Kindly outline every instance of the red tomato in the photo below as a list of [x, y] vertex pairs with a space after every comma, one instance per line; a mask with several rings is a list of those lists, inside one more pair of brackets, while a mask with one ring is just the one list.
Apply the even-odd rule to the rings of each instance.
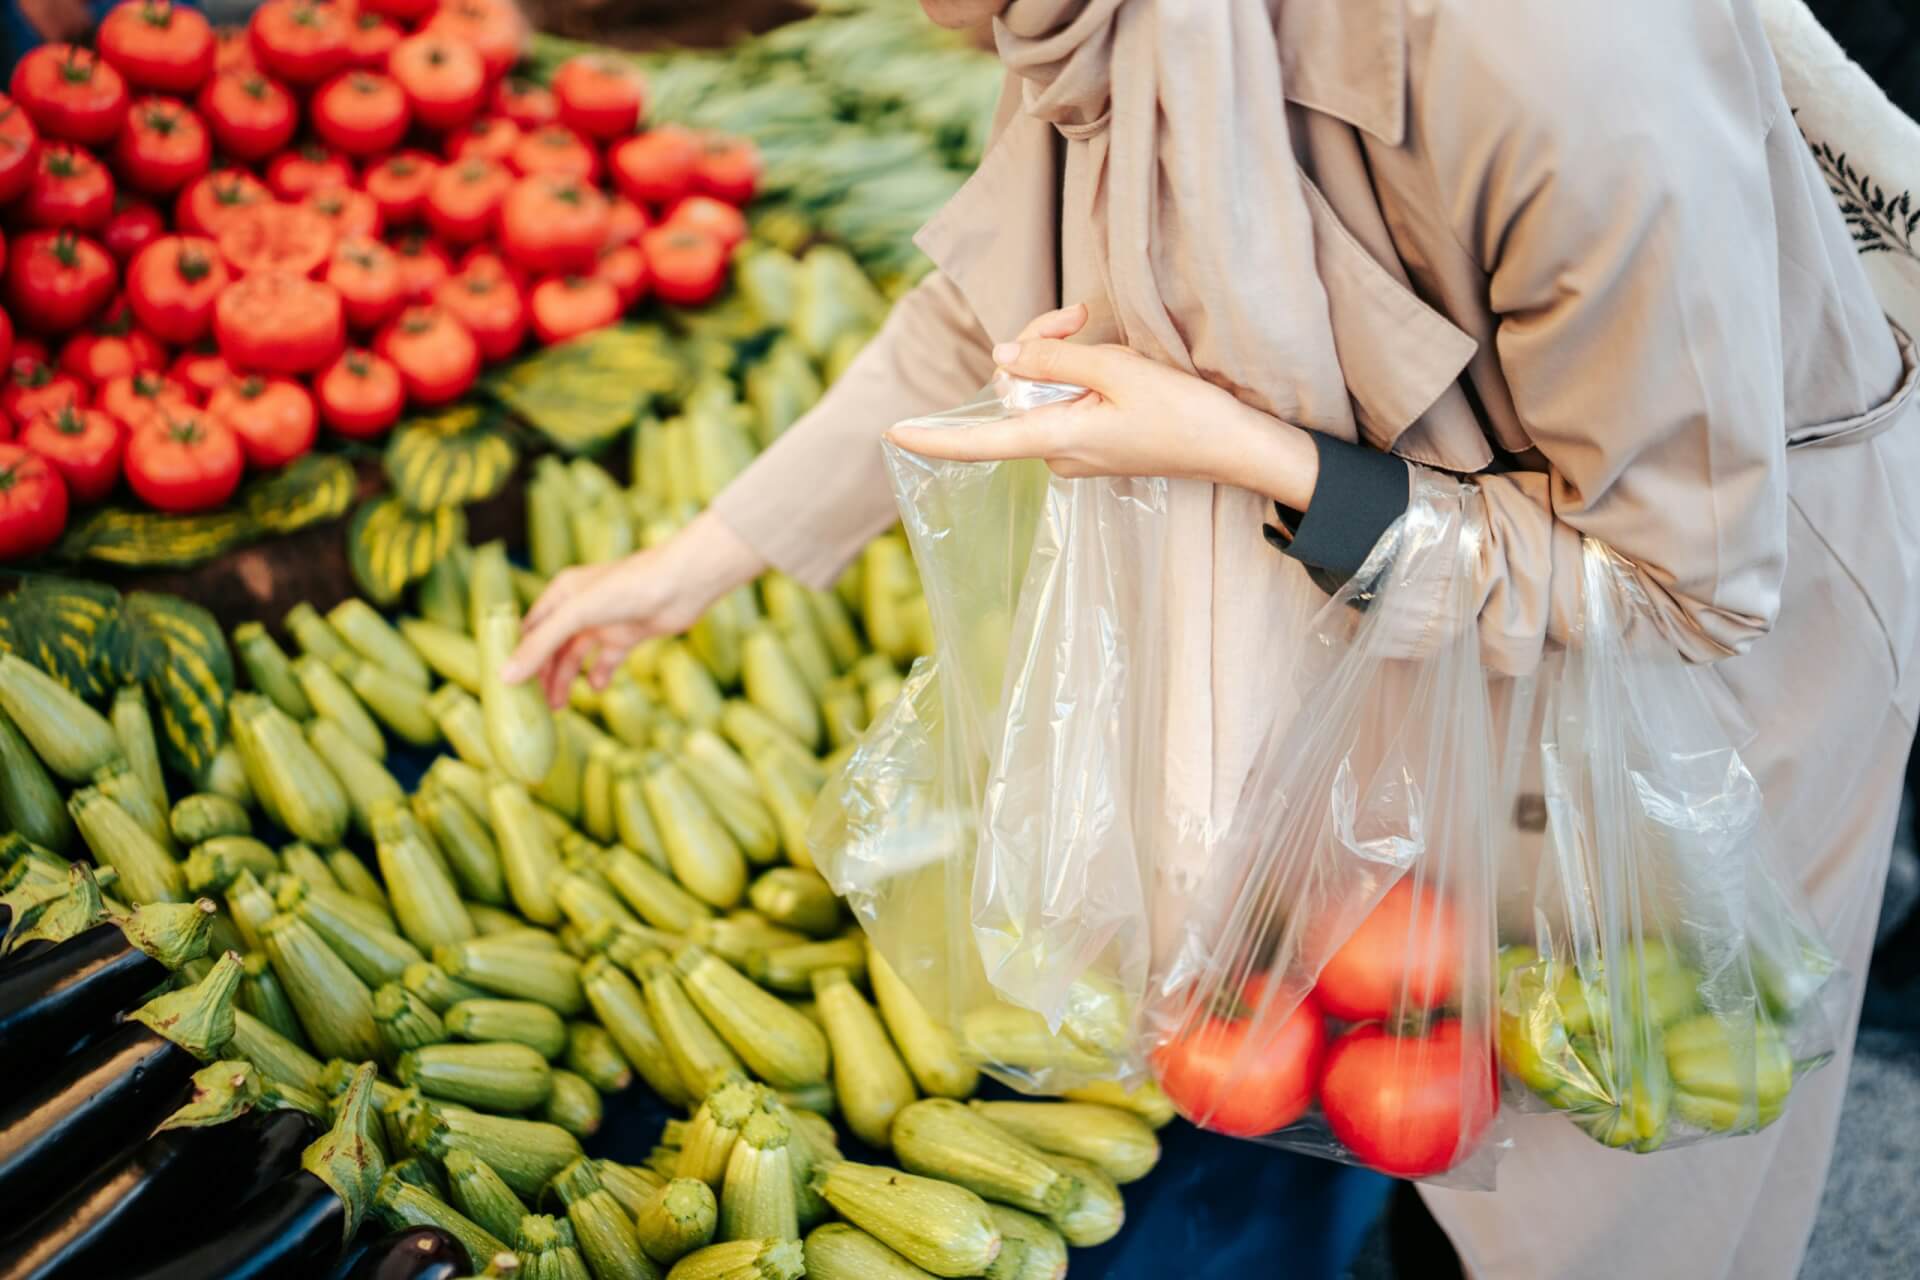
[[500, 210], [500, 239], [506, 254], [533, 275], [589, 271], [606, 241], [611, 217], [607, 199], [582, 178], [542, 174], [522, 179], [508, 192]]
[[4, 95], [0, 95], [0, 203], [11, 202], [27, 188], [35, 173], [38, 137], [27, 111]]
[[1434, 889], [1416, 888], [1410, 877], [1399, 880], [1321, 970], [1315, 996], [1329, 1016], [1346, 1021], [1384, 1020], [1440, 1007], [1450, 999], [1457, 984], [1460, 942], [1458, 921], [1446, 897]]
[[155, 194], [170, 194], [208, 171], [211, 159], [211, 143], [206, 126], [192, 110], [177, 99], [150, 97], [134, 101], [115, 148], [116, 168], [131, 187]]
[[102, 233], [103, 242], [115, 259], [123, 264], [129, 261], [141, 250], [164, 234], [164, 220], [158, 210], [147, 202], [116, 193], [113, 213]]
[[170, 377], [153, 371], [139, 371], [129, 377], [118, 378], [102, 386], [96, 407], [129, 427], [136, 427], [160, 416], [191, 412], [193, 404], [185, 387]]
[[209, 342], [181, 354], [174, 362], [168, 373], [170, 378], [184, 387], [193, 403], [203, 403], [215, 391], [236, 376], [215, 347]]
[[1283, 1020], [1210, 1017], [1153, 1051], [1151, 1059], [1160, 1086], [1179, 1111], [1200, 1127], [1237, 1137], [1255, 1137], [1275, 1132], [1297, 1121], [1310, 1107], [1326, 1044], [1325, 1022], [1310, 997]]
[[625, 140], [613, 146], [608, 157], [615, 183], [628, 198], [638, 203], [659, 206], [671, 205], [692, 192], [701, 152], [700, 143], [696, 136], [678, 127], [665, 126]]
[[582, 55], [567, 59], [552, 77], [551, 88], [557, 102], [559, 120], [590, 138], [605, 140], [627, 135], [635, 129], [643, 106], [644, 84], [638, 70], [612, 56]]
[[323, 187], [352, 185], [354, 174], [350, 163], [343, 157], [319, 147], [309, 145], [276, 156], [268, 166], [267, 182], [274, 195], [281, 200], [296, 201]]
[[293, 137], [297, 123], [297, 108], [288, 90], [255, 69], [243, 68], [219, 72], [199, 93], [198, 106], [212, 135], [223, 152], [251, 164], [283, 150]]
[[9, 375], [29, 369], [36, 364], [45, 364], [50, 358], [51, 354], [45, 342], [38, 338], [29, 336], [16, 336], [12, 349], [8, 367]]
[[379, 207], [373, 198], [365, 192], [343, 187], [325, 187], [312, 193], [301, 203], [325, 217], [334, 231], [336, 239], [349, 235], [378, 235], [383, 228]]
[[694, 195], [681, 200], [668, 213], [666, 224], [698, 230], [716, 240], [729, 253], [746, 239], [748, 230], [744, 215], [737, 208], [722, 201], [706, 196]]
[[378, 436], [396, 421], [404, 404], [404, 390], [399, 372], [391, 362], [369, 350], [350, 349], [318, 376], [315, 388], [322, 416], [330, 429], [349, 438], [362, 439]]
[[286, 271], [251, 274], [228, 287], [216, 301], [214, 330], [222, 354], [237, 371], [296, 374], [309, 372], [331, 362], [344, 346], [344, 316], [341, 296], [332, 287]]
[[618, 290], [609, 280], [595, 276], [552, 277], [536, 285], [530, 297], [529, 304], [533, 329], [542, 343], [558, 343], [613, 323], [620, 316], [621, 304]]
[[361, 10], [388, 17], [397, 23], [410, 24], [419, 22], [431, 16], [437, 7], [439, 0], [360, 0]]
[[137, 89], [176, 95], [192, 94], [213, 72], [216, 42], [206, 18], [196, 10], [164, 0], [126, 0], [108, 12], [96, 34], [95, 43], [101, 57]]
[[232, 429], [199, 411], [190, 409], [158, 416], [133, 430], [126, 450], [125, 465], [129, 485], [137, 495], [155, 509], [170, 512], [193, 512], [221, 506], [236, 490], [243, 470], [242, 448]]
[[41, 135], [96, 147], [107, 142], [117, 133], [127, 114], [129, 95], [123, 76], [88, 50], [73, 45], [55, 43], [35, 47], [17, 63], [10, 83], [12, 97], [28, 112]]
[[105, 304], [115, 285], [116, 270], [110, 255], [95, 241], [72, 232], [44, 230], [21, 235], [13, 247], [7, 277], [10, 314], [24, 327], [48, 334], [65, 333], [81, 325]]
[[235, 431], [250, 467], [279, 467], [309, 452], [318, 433], [315, 403], [306, 389], [290, 379], [252, 376], [232, 381], [212, 394], [206, 412]]
[[426, 32], [455, 39], [477, 51], [483, 63], [486, 78], [490, 81], [504, 76], [519, 59], [526, 36], [525, 23], [510, 0], [443, 0], [440, 9], [424, 28]]
[[510, 281], [524, 294], [530, 282], [524, 270], [502, 256], [496, 247], [489, 245], [480, 245], [469, 249], [459, 262], [459, 273], [470, 275], [488, 275]]
[[424, 152], [409, 150], [386, 157], [366, 172], [362, 185], [379, 207], [384, 225], [392, 227], [417, 221], [423, 214], [426, 195], [438, 169], [438, 160]]
[[481, 159], [507, 163], [514, 148], [521, 136], [521, 129], [510, 120], [499, 116], [488, 116], [479, 119], [449, 137], [445, 147], [450, 160]]
[[259, 70], [259, 64], [254, 55], [248, 30], [243, 26], [222, 26], [215, 29], [215, 47], [214, 70], [215, 75], [231, 70]]
[[535, 82], [509, 76], [496, 86], [492, 103], [492, 110], [524, 129], [533, 129], [558, 119], [558, 106], [553, 94]]
[[73, 227], [92, 232], [102, 229], [111, 216], [114, 194], [113, 178], [88, 150], [65, 143], [51, 141], [41, 147], [37, 172], [22, 201], [21, 212], [28, 224], [43, 227]]
[[600, 159], [594, 147], [576, 132], [563, 124], [552, 124], [535, 129], [523, 135], [511, 151], [510, 160], [515, 170], [524, 175], [545, 174], [570, 175], [593, 181], [599, 177]]
[[351, 67], [373, 70], [384, 70], [390, 53], [405, 35], [399, 26], [372, 12], [362, 12], [354, 18], [349, 30], [348, 45]]
[[60, 369], [95, 387], [143, 369], [156, 370], [163, 368], [166, 361], [166, 351], [153, 336], [136, 328], [132, 311], [124, 301], [117, 304], [87, 329], [72, 336], [61, 351]]
[[342, 299], [347, 323], [355, 329], [373, 329], [391, 319], [404, 303], [400, 270], [393, 252], [376, 239], [362, 235], [343, 238], [337, 245], [324, 279], [338, 290]]
[[1497, 1111], [1496, 1070], [1491, 1045], [1466, 1038], [1457, 1019], [1440, 1020], [1425, 1036], [1396, 1036], [1377, 1026], [1360, 1026], [1337, 1039], [1329, 1050], [1320, 1084], [1320, 1102], [1335, 1137], [1363, 1162], [1386, 1173], [1411, 1179], [1450, 1169], [1475, 1149]]
[[410, 401], [423, 405], [438, 405], [456, 399], [470, 388], [479, 372], [480, 354], [475, 339], [452, 315], [438, 307], [427, 305], [407, 308], [381, 332], [375, 348], [397, 368]]
[[495, 362], [513, 354], [524, 341], [528, 323], [526, 302], [515, 282], [503, 273], [469, 267], [460, 274], [443, 281], [435, 291], [434, 300], [472, 333], [484, 359]]
[[19, 442], [48, 460], [60, 474], [74, 503], [95, 503], [109, 494], [118, 482], [126, 432], [112, 417], [102, 411], [64, 406], [52, 413], [41, 415], [24, 426]]
[[362, 70], [343, 73], [320, 89], [309, 104], [314, 129], [327, 144], [351, 156], [366, 156], [390, 150], [404, 138], [411, 117], [407, 99], [398, 82], [383, 73]]
[[647, 265], [644, 255], [636, 244], [624, 244], [603, 250], [594, 272], [595, 276], [609, 283], [615, 290], [622, 311], [629, 309], [644, 297], [648, 285]]
[[440, 169], [428, 194], [425, 211], [428, 224], [443, 239], [456, 244], [472, 243], [490, 237], [495, 231], [501, 204], [515, 181], [503, 165], [487, 159], [472, 159], [448, 164]]
[[308, 86], [320, 83], [345, 68], [351, 56], [348, 41], [347, 19], [333, 5], [302, 0], [268, 0], [253, 12], [249, 27], [254, 54], [262, 67], [284, 81], [297, 86]]
[[0, 310], [0, 369], [11, 370], [14, 353], [16, 349], [12, 322], [4, 310]]
[[26, 422], [43, 413], [55, 411], [64, 406], [86, 404], [86, 394], [83, 385], [71, 375], [56, 372], [41, 358], [22, 352], [23, 343], [16, 348], [9, 381], [4, 390], [0, 390], [0, 407], [13, 422]]
[[400, 275], [402, 295], [409, 301], [420, 302], [430, 299], [437, 286], [452, 273], [452, 261], [446, 250], [437, 242], [422, 234], [416, 233], [400, 237], [392, 245]]
[[466, 123], [477, 113], [484, 95], [487, 76], [482, 58], [473, 46], [429, 30], [399, 42], [389, 55], [388, 72], [401, 84], [412, 106], [415, 119], [428, 128], [448, 130]]
[[0, 563], [32, 557], [52, 546], [64, 531], [69, 507], [65, 485], [55, 467], [39, 454], [17, 444], [0, 444]]
[[606, 247], [616, 247], [636, 241], [643, 232], [648, 229], [649, 223], [643, 210], [635, 202], [624, 196], [614, 197], [610, 204], [609, 230]]
[[761, 164], [758, 149], [748, 140], [720, 135], [709, 135], [702, 139], [701, 152], [695, 168], [695, 183], [702, 192], [735, 206], [745, 205], [755, 194], [760, 176]]
[[265, 186], [244, 170], [230, 169], [212, 173], [190, 185], [182, 192], [175, 205], [175, 225], [180, 232], [213, 236], [234, 216], [245, 209], [271, 202], [272, 196]]
[[726, 282], [727, 251], [709, 235], [682, 226], [666, 225], [648, 231], [641, 236], [640, 247], [646, 260], [654, 295], [664, 301], [683, 306], [700, 305], [715, 296]]
[[285, 272], [300, 275], [312, 275], [326, 262], [332, 251], [335, 234], [331, 222], [319, 211], [299, 204], [261, 204], [242, 210], [226, 221], [217, 237], [221, 254], [236, 275], [264, 272]]

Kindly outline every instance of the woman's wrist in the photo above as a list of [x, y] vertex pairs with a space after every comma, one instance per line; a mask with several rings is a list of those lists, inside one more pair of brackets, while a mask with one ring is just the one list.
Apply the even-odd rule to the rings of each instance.
[[1304, 512], [1310, 507], [1318, 479], [1318, 453], [1309, 432], [1238, 402], [1233, 426], [1225, 433], [1230, 451], [1223, 465], [1228, 474], [1217, 477], [1220, 481], [1264, 495], [1288, 509]]
[[671, 569], [676, 593], [699, 602], [699, 612], [735, 588], [760, 576], [771, 567], [765, 558], [713, 509], [702, 510], [671, 542]]

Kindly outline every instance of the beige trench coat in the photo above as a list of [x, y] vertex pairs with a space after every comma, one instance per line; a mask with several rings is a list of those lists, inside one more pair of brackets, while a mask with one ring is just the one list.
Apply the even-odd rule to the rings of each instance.
[[[1673, 644], [1717, 669], [1758, 735], [1746, 750], [1797, 876], [1845, 963], [1865, 972], [1920, 686], [1920, 517], [1903, 493], [1920, 468], [1913, 347], [1881, 317], [1834, 204], [1795, 127], [1750, 0], [1274, 0], [1297, 163], [1310, 184], [1318, 263], [1360, 437], [1413, 463], [1474, 475], [1487, 495], [1494, 537], [1481, 570], [1481, 633], [1490, 664], [1521, 671], [1578, 616], [1579, 537], [1598, 536], [1635, 564]], [[964, 400], [990, 373], [989, 346], [1060, 301], [1058, 187], [1063, 142], [1050, 126], [1023, 116], [1015, 87], [978, 173], [920, 237], [939, 270], [898, 305], [883, 332], [820, 404], [717, 499], [719, 514], [778, 567], [822, 585], [895, 517], [876, 436], [895, 420]], [[1472, 1275], [1524, 1279], [1595, 1276], [1784, 1277], [1796, 1274], [1824, 1181], [1849, 1060], [1847, 1054], [1802, 1086], [1787, 1117], [1762, 1135], [1646, 1157], [1603, 1150], [1556, 1116], [1521, 1118], [1495, 1193], [1425, 1191]], [[1270, 160], [1223, 146], [1222, 164]]]

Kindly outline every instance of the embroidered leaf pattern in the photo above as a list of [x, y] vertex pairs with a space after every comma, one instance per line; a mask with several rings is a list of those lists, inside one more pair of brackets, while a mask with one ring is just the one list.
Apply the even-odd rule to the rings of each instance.
[[1859, 253], [1895, 253], [1920, 262], [1920, 243], [1916, 243], [1916, 233], [1920, 231], [1920, 212], [1910, 191], [1899, 191], [1890, 197], [1881, 183], [1855, 166], [1844, 151], [1837, 151], [1829, 142], [1806, 139], [1836, 200]]

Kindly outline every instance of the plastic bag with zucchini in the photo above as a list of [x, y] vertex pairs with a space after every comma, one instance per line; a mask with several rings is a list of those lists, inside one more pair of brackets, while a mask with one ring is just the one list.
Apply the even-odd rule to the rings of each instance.
[[1271, 729], [1185, 923], [1181, 944], [1158, 972], [1148, 1019], [1151, 1069], [1175, 1107], [1201, 1127], [1408, 1177], [1464, 1186], [1489, 1187], [1500, 1150], [1494, 1008], [1496, 834], [1492, 815], [1500, 759], [1481, 660], [1473, 573], [1486, 533], [1479, 490], [1418, 471], [1409, 507], [1308, 627], [1311, 643], [1295, 670], [1300, 709]]
[[1600, 1144], [1642, 1153], [1757, 1130], [1779, 1118], [1796, 1079], [1831, 1057], [1835, 1008], [1847, 985], [1789, 881], [1778, 873], [1761, 787], [1741, 757], [1722, 688], [1710, 670], [1687, 665], [1651, 624], [1642, 586], [1616, 554], [1590, 539], [1583, 548], [1583, 613], [1578, 634], [1542, 668], [1535, 688], [1518, 687], [1506, 712], [1517, 767], [1511, 813], [1534, 812], [1534, 833], [1516, 830], [1502, 867], [1498, 1043], [1512, 1098], [1526, 1110], [1558, 1110]]
[[[1168, 839], [1199, 839], [1164, 803], [1165, 522], [1168, 481], [1055, 478], [1041, 462], [949, 463], [888, 446], [885, 458], [930, 609], [936, 656], [917, 664], [899, 701], [867, 733], [815, 812], [814, 857], [837, 891], [849, 898], [880, 952], [982, 1066], [1021, 1087], [1054, 1089], [1093, 1079], [1138, 1076], [1136, 1023], [1153, 953], [1153, 859]], [[1082, 389], [1001, 376], [975, 403], [911, 424], [962, 431], [1075, 398]]]

